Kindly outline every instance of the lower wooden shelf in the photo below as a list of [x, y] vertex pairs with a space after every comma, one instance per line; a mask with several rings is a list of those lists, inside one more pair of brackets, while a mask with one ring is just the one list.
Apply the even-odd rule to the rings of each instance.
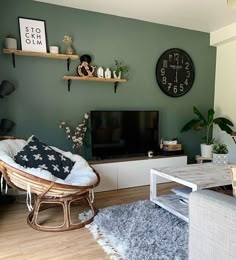
[[70, 91], [71, 82], [72, 80], [89, 81], [103, 82], [114, 83], [114, 92], [116, 93], [117, 88], [118, 84], [118, 83], [122, 83], [127, 82], [127, 79], [110, 78], [104, 78], [92, 77], [86, 76], [88, 77], [72, 76], [64, 76], [63, 79], [68, 81], [68, 91]]

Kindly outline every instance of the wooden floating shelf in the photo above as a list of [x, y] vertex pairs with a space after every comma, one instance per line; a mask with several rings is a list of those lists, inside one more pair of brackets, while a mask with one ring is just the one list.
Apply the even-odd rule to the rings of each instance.
[[123, 79], [109, 78], [104, 78], [92, 77], [88, 77], [72, 76], [64, 76], [63, 79], [66, 80], [75, 80], [90, 81], [111, 82], [113, 83], [118, 82], [127, 82], [127, 79]]
[[116, 94], [117, 87], [119, 83], [122, 83], [127, 82], [127, 79], [110, 78], [104, 78], [92, 77], [84, 76], [86, 77], [74, 76], [64, 76], [63, 79], [68, 81], [68, 91], [70, 91], [70, 87], [71, 83], [72, 80], [89, 81], [103, 82], [114, 83], [114, 91]]
[[15, 67], [15, 55], [22, 56], [42, 57], [46, 58], [59, 59], [67, 60], [67, 69], [69, 72], [70, 64], [71, 60], [75, 60], [79, 59], [79, 55], [75, 55], [59, 54], [48, 53], [38, 52], [27, 51], [11, 49], [3, 49], [3, 53], [6, 54], [10, 54], [12, 55], [13, 67]]
[[62, 59], [66, 59], [70, 58], [71, 60], [75, 60], [79, 59], [79, 55], [75, 55], [59, 54], [48, 53], [38, 52], [25, 51], [21, 50], [9, 49], [3, 49], [3, 53], [6, 54], [14, 54], [20, 56], [28, 56], [43, 57], [47, 58]]

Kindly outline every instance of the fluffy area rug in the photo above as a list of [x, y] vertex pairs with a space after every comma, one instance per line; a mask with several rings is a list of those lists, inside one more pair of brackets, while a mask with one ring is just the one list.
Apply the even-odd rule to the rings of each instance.
[[128, 260], [188, 260], [188, 224], [172, 214], [161, 208], [156, 206], [151, 202], [147, 200], [128, 204], [101, 209], [91, 224], [86, 226], [92, 233], [99, 244], [103, 247], [104, 251], [110, 255], [113, 260], [123, 259]]

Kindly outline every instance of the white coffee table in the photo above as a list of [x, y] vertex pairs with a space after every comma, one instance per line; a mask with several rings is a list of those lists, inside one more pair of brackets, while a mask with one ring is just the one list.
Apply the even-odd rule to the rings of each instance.
[[188, 204], [185, 204], [180, 201], [180, 197], [175, 194], [171, 194], [158, 196], [157, 193], [157, 181], [158, 177], [161, 177], [188, 187], [192, 188], [192, 191], [202, 190], [201, 189], [221, 186], [228, 185], [232, 183], [231, 178], [231, 174], [228, 165], [222, 166], [217, 166], [212, 163], [204, 163], [202, 164], [193, 164], [178, 168], [169, 167], [161, 168], [154, 168], [150, 170], [150, 199], [151, 201], [167, 210], [173, 214], [188, 222]]

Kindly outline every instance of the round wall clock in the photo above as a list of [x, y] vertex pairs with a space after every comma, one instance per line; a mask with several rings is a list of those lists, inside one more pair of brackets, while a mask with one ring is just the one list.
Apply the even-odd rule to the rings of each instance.
[[191, 88], [193, 84], [195, 74], [194, 65], [191, 58], [184, 50], [174, 48], [166, 51], [162, 54], [158, 60], [156, 67], [156, 76], [158, 84], [162, 91], [167, 95], [173, 97], [179, 97], [185, 95]]

